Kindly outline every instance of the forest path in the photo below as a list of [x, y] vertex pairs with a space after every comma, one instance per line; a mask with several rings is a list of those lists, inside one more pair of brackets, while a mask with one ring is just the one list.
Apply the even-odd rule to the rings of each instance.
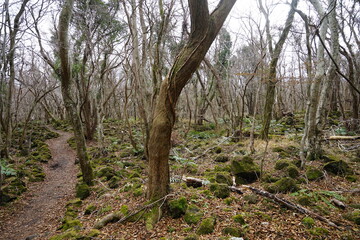
[[72, 133], [58, 131], [51, 129], [61, 135], [57, 138], [51, 139], [46, 141], [52, 154], [52, 158], [48, 163], [43, 165], [46, 176], [45, 180], [39, 183], [35, 183], [30, 186], [27, 192], [23, 194], [20, 201], [16, 202], [5, 211], [0, 222], [0, 240], [29, 240], [48, 239], [51, 234], [55, 232], [65, 211], [65, 205], [68, 200], [74, 197], [74, 192], [76, 181], [77, 168], [75, 165], [76, 152], [68, 146], [67, 140], [72, 136]]

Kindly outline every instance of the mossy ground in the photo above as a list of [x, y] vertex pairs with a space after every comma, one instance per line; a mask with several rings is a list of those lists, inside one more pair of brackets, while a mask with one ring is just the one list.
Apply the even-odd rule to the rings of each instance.
[[[183, 183], [175, 182], [171, 184], [171, 191], [176, 195], [173, 199], [185, 198], [188, 207], [183, 216], [173, 219], [168, 213], [164, 212], [164, 216], [151, 230], [146, 229], [145, 212], [135, 215], [132, 220], [122, 224], [112, 223], [101, 229], [97, 238], [104, 239], [108, 236], [120, 239], [136, 239], [137, 237], [161, 239], [197, 239], [218, 239], [240, 234], [249, 239], [263, 239], [267, 238], [282, 239], [296, 239], [300, 236], [309, 239], [314, 239], [323, 237], [338, 239], [344, 235], [356, 237], [356, 224], [342, 217], [342, 210], [332, 207], [330, 201], [335, 195], [335, 187], [346, 190], [355, 188], [357, 183], [346, 180], [344, 176], [325, 173], [324, 177], [318, 178], [314, 181], [306, 181], [306, 169], [300, 169], [296, 167], [297, 172], [292, 179], [297, 184], [299, 191], [294, 193], [285, 193], [280, 196], [296, 203], [299, 197], [308, 197], [315, 206], [304, 206], [334, 221], [343, 222], [352, 227], [345, 231], [336, 230], [317, 220], [311, 227], [303, 224], [304, 215], [281, 207], [266, 199], [256, 195], [245, 189], [243, 195], [232, 193], [224, 199], [216, 197], [209, 189], [209, 185], [198, 188], [188, 187]], [[264, 174], [270, 174], [269, 178], [275, 182], [284, 177], [289, 177], [286, 167], [280, 170], [275, 170], [275, 165], [278, 160], [283, 159], [289, 162], [291, 166], [296, 165], [299, 159], [299, 142], [298, 133], [293, 128], [289, 131], [278, 129], [272, 133], [267, 152], [264, 157], [265, 141], [255, 140], [256, 153], [250, 155], [248, 147], [249, 140], [245, 138], [236, 144], [229, 139], [224, 141], [225, 132], [222, 127], [216, 128], [206, 125], [201, 128], [191, 128], [186, 138], [182, 134], [189, 124], [177, 124], [174, 131], [177, 138], [171, 154], [170, 163], [171, 176], [192, 176], [213, 182], [226, 180], [221, 184], [228, 184], [228, 177], [222, 178], [218, 174], [228, 174], [233, 177], [231, 170], [231, 161], [235, 159], [240, 160], [249, 154], [258, 167], [264, 158]], [[129, 142], [128, 135], [122, 133], [125, 126], [121, 121], [105, 121], [105, 147], [101, 148], [95, 144], [90, 144], [89, 153], [96, 175], [95, 185], [91, 189], [91, 194], [83, 200], [81, 206], [74, 207], [75, 211], [69, 211], [71, 217], [81, 222], [82, 228], [75, 233], [81, 236], [86, 236], [93, 228], [97, 220], [112, 212], [124, 210], [124, 215], [148, 203], [145, 194], [147, 175], [147, 163], [144, 159], [142, 151], [135, 151]], [[195, 235], [198, 231], [200, 222], [209, 218], [217, 218], [213, 232], [205, 235]], [[345, 204], [359, 204], [359, 195], [353, 195], [349, 192], [340, 193]], [[352, 154], [343, 153], [337, 149], [325, 146], [328, 153], [339, 156], [346, 161], [353, 158]], [[136, 142], [141, 143], [142, 139], [140, 124], [134, 121], [131, 126]], [[186, 212], [192, 208], [200, 209], [195, 224], [187, 218]], [[322, 170], [325, 161], [317, 160], [308, 163], [314, 168]], [[257, 180], [251, 186], [262, 189], [267, 183]], [[349, 162], [349, 166], [353, 169], [359, 169], [359, 162]], [[218, 156], [227, 156], [230, 161], [223, 162], [218, 160]], [[100, 209], [111, 209], [106, 212]], [[196, 166], [195, 170], [188, 166]], [[221, 151], [215, 147], [221, 146]], [[238, 234], [235, 229], [241, 229]], [[197, 158], [205, 152], [207, 154]], [[226, 227], [232, 227], [225, 231]]]

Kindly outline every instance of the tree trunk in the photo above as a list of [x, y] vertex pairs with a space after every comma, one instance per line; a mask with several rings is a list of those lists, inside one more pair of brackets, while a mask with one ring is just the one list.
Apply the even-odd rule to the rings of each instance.
[[284, 44], [292, 25], [296, 8], [299, 0], [292, 0], [291, 4], [291, 8], [286, 19], [285, 26], [282, 32], [278, 42], [276, 43], [274, 51], [272, 53], [270, 30], [266, 31], [269, 39], [269, 47], [271, 55], [271, 59], [268, 79], [267, 83], [266, 98], [264, 110], [263, 115], [263, 125], [261, 133], [261, 139], [267, 139], [268, 137], [271, 119], [272, 119], [272, 113], [275, 100], [275, 90], [277, 81], [276, 76], [276, 69], [279, 58]]
[[191, 33], [187, 44], [180, 52], [175, 61], [166, 79], [162, 82], [154, 113], [154, 117], [150, 133], [149, 146], [149, 170], [148, 197], [151, 200], [155, 200], [165, 196], [169, 191], [169, 166], [168, 161], [169, 157], [171, 133], [175, 120], [175, 106], [181, 91], [198, 67], [219, 31], [236, 0], [222, 0], [213, 12], [209, 14], [207, 0], [189, 0], [189, 4], [191, 19]]
[[87, 153], [85, 139], [82, 125], [78, 110], [76, 104], [71, 95], [71, 89], [72, 79], [71, 66], [69, 58], [69, 52], [68, 33], [74, 0], [67, 0], [64, 4], [59, 17], [58, 31], [59, 45], [59, 53], [61, 69], [60, 75], [61, 81], [61, 89], [65, 107], [72, 126], [74, 131], [74, 135], [77, 148], [77, 155], [79, 159], [84, 182], [91, 186], [93, 178], [93, 174], [92, 170]]

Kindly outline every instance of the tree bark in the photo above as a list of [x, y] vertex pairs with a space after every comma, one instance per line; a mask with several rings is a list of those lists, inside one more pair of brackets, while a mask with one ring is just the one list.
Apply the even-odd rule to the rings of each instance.
[[83, 128], [77, 107], [77, 106], [71, 95], [72, 74], [69, 56], [69, 45], [68, 34], [71, 16], [72, 16], [72, 12], [74, 0], [67, 0], [64, 4], [59, 17], [58, 31], [59, 45], [60, 70], [61, 88], [65, 107], [70, 121], [72, 125], [74, 131], [74, 135], [77, 148], [77, 155], [79, 159], [81, 170], [83, 175], [83, 179], [86, 184], [91, 185], [93, 178], [93, 174], [92, 170], [87, 153], [85, 140]]
[[183, 88], [196, 70], [218, 33], [236, 0], [222, 0], [211, 14], [209, 13], [207, 0], [189, 0], [189, 4], [191, 20], [191, 31], [189, 39], [187, 43], [176, 58], [174, 63], [166, 79], [162, 82], [154, 113], [154, 117], [150, 133], [149, 146], [149, 170], [148, 197], [152, 201], [166, 196], [169, 191], [169, 166], [168, 162], [170, 147], [170, 139], [173, 126], [175, 122], [175, 109], [176, 103]]

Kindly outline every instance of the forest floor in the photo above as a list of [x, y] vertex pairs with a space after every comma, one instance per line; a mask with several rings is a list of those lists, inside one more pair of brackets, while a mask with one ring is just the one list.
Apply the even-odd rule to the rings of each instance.
[[46, 176], [44, 181], [31, 184], [27, 192], [25, 192], [19, 200], [12, 203], [6, 208], [0, 210], [0, 240], [48, 239], [49, 234], [55, 232], [59, 225], [65, 210], [65, 205], [68, 200], [74, 197], [74, 192], [76, 181], [76, 175], [78, 171], [74, 164], [76, 155], [74, 150], [69, 147], [67, 140], [73, 135], [67, 132], [52, 130], [61, 135], [57, 138], [51, 139], [46, 141], [51, 152], [52, 158], [47, 164], [43, 164], [44, 171]]

